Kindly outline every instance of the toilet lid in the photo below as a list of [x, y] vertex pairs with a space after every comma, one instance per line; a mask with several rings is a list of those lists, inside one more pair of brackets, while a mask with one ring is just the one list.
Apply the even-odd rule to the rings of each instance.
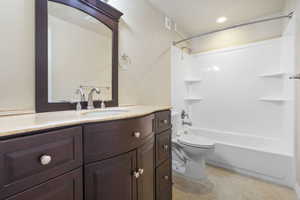
[[178, 142], [182, 144], [194, 147], [203, 148], [213, 148], [215, 144], [215, 142], [214, 141], [204, 137], [198, 136], [188, 135], [184, 135], [178, 138]]

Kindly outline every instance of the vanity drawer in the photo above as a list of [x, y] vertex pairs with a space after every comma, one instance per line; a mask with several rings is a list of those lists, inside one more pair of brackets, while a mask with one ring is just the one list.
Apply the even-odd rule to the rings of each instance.
[[169, 160], [165, 162], [162, 165], [156, 169], [156, 200], [172, 200], [172, 180], [171, 161]]
[[85, 158], [84, 162], [88, 163], [105, 159], [122, 153], [127, 152], [138, 147], [144, 143], [150, 138], [153, 137], [154, 133], [153, 127], [154, 115], [149, 115], [149, 116], [133, 119], [109, 122], [97, 124], [88, 125], [84, 126], [84, 146]]
[[156, 136], [156, 167], [164, 161], [170, 158], [171, 152], [171, 130], [166, 131]]
[[83, 199], [82, 184], [82, 169], [79, 169], [72, 172], [54, 179], [49, 181], [49, 182], [39, 185], [21, 193], [6, 199], [7, 200], [81, 200]]
[[164, 111], [156, 113], [156, 133], [159, 133], [166, 130], [171, 128], [171, 112], [169, 111]]
[[42, 134], [13, 139], [0, 142], [0, 145], [2, 149], [2, 168], [1, 172], [2, 182], [2, 187], [0, 187], [0, 199], [9, 196], [55, 177], [79, 167], [82, 165], [82, 127], [77, 127], [75, 128], [71, 128], [49, 132]]

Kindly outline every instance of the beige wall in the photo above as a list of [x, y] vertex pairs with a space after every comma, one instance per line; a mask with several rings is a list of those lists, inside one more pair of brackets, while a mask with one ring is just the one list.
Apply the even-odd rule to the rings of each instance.
[[296, 1], [298, 0], [286, 0], [285, 6], [284, 10], [286, 14], [287, 13], [290, 12], [295, 11]]
[[[124, 12], [124, 16], [121, 21], [120, 30], [120, 53], [127, 53], [131, 58], [132, 64], [127, 71], [120, 71], [119, 92], [120, 104], [170, 104], [170, 49], [171, 43], [177, 36], [164, 28], [164, 16], [148, 4], [147, 0], [112, 0], [112, 5]], [[34, 100], [34, 42], [34, 0], [10, 0], [8, 1], [0, 1], [0, 9], [1, 13], [0, 24], [0, 54], [1, 58], [0, 89], [0, 110], [15, 109], [34, 109], [35, 105]]]
[[34, 68], [34, 0], [10, 0], [8, 1], [0, 1], [0, 8], [1, 12], [0, 23], [0, 45], [0, 70], [1, 68], [0, 77], [0, 110], [11, 109], [34, 109], [34, 83], [35, 79]]
[[175, 34], [169, 31], [164, 28], [164, 16], [150, 5], [147, 0], [111, 0], [110, 4], [114, 6], [124, 13], [120, 25], [120, 54], [125, 53], [129, 55], [132, 61], [132, 64], [127, 71], [120, 71], [120, 82], [119, 86], [120, 102], [122, 104], [170, 104], [170, 95], [171, 91], [170, 80], [171, 73], [170, 69], [171, 63], [170, 47], [173, 40], [179, 39]]

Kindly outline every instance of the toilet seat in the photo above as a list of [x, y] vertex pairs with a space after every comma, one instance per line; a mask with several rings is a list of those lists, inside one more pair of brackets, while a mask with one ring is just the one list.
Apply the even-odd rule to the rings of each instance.
[[188, 135], [184, 135], [178, 138], [178, 142], [183, 145], [185, 145], [198, 148], [209, 149], [214, 148], [215, 144], [215, 142], [209, 139], [199, 136]]

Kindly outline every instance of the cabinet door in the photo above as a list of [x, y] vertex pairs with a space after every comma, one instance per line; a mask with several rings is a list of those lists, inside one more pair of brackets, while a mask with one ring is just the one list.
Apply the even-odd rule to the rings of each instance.
[[[13, 195], [26, 190], [51, 179], [59, 176], [79, 167], [82, 165], [82, 127], [75, 127], [73, 128], [69, 128], [46, 132], [41, 134], [0, 141], [0, 168], [1, 172], [0, 177], [0, 183], [2, 187], [0, 185], [0, 199], [6, 198]], [[42, 157], [50, 157], [50, 160], [46, 163], [42, 163]]]
[[[1, 147], [3, 147], [0, 143], [0, 173], [2, 174], [2, 173], [4, 170], [4, 159], [3, 152], [3, 148]], [[4, 185], [4, 176], [2, 175], [1, 174], [0, 177], [0, 191], [1, 191]], [[1, 195], [0, 198], [1, 200]]]
[[82, 188], [82, 169], [79, 169], [67, 174], [51, 180], [50, 181], [37, 186], [30, 189], [7, 199], [5, 200], [81, 200], [83, 199]]
[[154, 136], [150, 141], [143, 146], [138, 149], [138, 154], [137, 152], [138, 158], [138, 170], [140, 170], [141, 174], [141, 175], [138, 180], [138, 200], [154, 200], [154, 180], [155, 176], [154, 168], [155, 170], [154, 163], [154, 153], [155, 155], [154, 148]]
[[169, 130], [167, 131], [157, 135], [156, 138], [156, 166], [158, 166], [165, 161], [169, 159], [170, 159], [171, 155], [171, 130]]
[[133, 176], [133, 172], [136, 171], [136, 150], [128, 153], [109, 159], [92, 164], [85, 166], [85, 200], [137, 200], [137, 179]]
[[169, 111], [164, 111], [156, 113], [156, 133], [159, 133], [166, 130], [171, 128], [171, 112]]
[[99, 161], [119, 155], [125, 152], [131, 151], [139, 147], [145, 143], [148, 139], [153, 137], [154, 133], [153, 126], [154, 115], [147, 116], [133, 119], [114, 121], [101, 123], [92, 124], [84, 126], [84, 162], [87, 164]]
[[172, 179], [171, 162], [172, 161], [168, 160], [166, 161], [156, 169], [156, 200], [172, 200]]

